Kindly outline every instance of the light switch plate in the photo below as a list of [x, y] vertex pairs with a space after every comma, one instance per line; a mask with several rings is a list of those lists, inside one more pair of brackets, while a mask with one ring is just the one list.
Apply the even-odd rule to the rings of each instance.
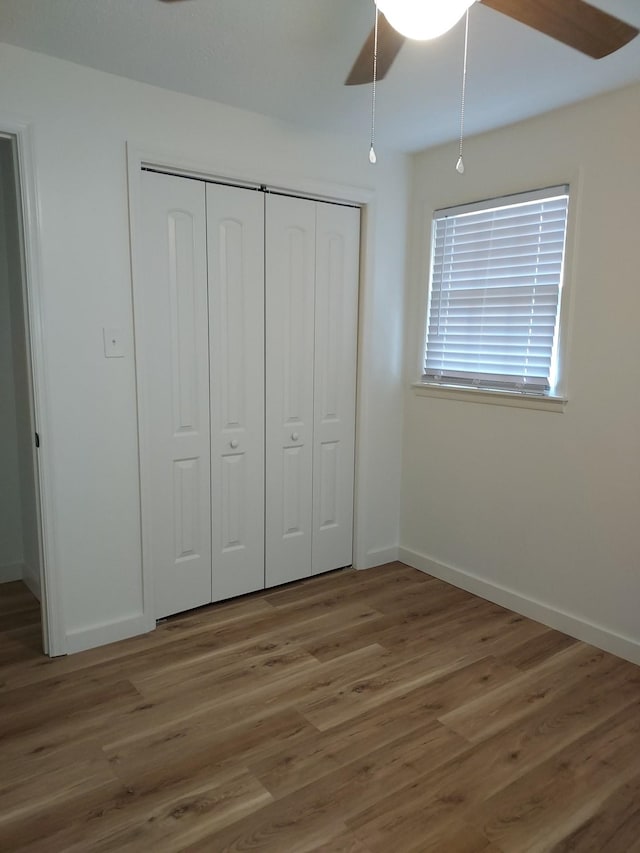
[[103, 332], [104, 352], [105, 358], [121, 358], [125, 356], [124, 347], [124, 335], [121, 328], [113, 327], [103, 327]]

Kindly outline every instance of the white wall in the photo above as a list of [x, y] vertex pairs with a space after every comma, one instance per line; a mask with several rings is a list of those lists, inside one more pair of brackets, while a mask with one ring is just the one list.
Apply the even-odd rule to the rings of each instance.
[[[640, 191], [637, 144], [640, 137], [640, 88], [636, 86], [466, 141], [464, 178], [453, 171], [457, 154], [453, 144], [416, 155], [413, 162], [412, 241], [412, 272], [408, 310], [411, 331], [408, 335], [400, 555], [407, 561], [640, 662], [640, 382], [639, 287]], [[571, 201], [577, 212], [576, 242], [567, 263], [571, 292], [570, 335], [566, 368], [568, 403], [563, 414], [416, 396], [407, 385], [416, 379], [424, 313], [430, 217], [435, 208], [563, 182], [571, 183]]]
[[[40, 222], [44, 334], [49, 412], [41, 451], [50, 473], [54, 553], [48, 555], [60, 587], [67, 650], [77, 649], [140, 630], [142, 601], [135, 377], [132, 353], [132, 319], [125, 141], [151, 151], [171, 152], [208, 170], [254, 175], [262, 165], [267, 175], [282, 174], [283, 183], [313, 181], [369, 187], [376, 192], [375, 217], [369, 226], [364, 302], [362, 412], [373, 425], [361, 446], [361, 469], [367, 473], [360, 490], [359, 563], [372, 564], [397, 553], [400, 469], [402, 312], [407, 174], [406, 158], [381, 153], [375, 170], [367, 161], [367, 128], [358, 142], [294, 129], [260, 116], [118, 78], [6, 45], [0, 45], [0, 104], [4, 110], [29, 122], [33, 130]], [[125, 328], [129, 355], [125, 359], [103, 359], [102, 326]]]
[[9, 141], [0, 139], [0, 582], [20, 579], [22, 575], [23, 553], [19, 467], [18, 462], [16, 420], [16, 402], [14, 388], [13, 341], [11, 325], [11, 309], [9, 260], [6, 230], [11, 217], [10, 200], [5, 197], [3, 176], [6, 170], [11, 168]]

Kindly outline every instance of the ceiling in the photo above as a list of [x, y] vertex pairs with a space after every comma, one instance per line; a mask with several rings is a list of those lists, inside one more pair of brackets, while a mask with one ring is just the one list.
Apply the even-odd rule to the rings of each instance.
[[[0, 0], [0, 40], [150, 84], [244, 108], [305, 127], [360, 136], [367, 151], [370, 127], [371, 86], [346, 87], [342, 84], [373, 22], [373, 0], [187, 0], [170, 4], [154, 0]], [[466, 123], [467, 134], [484, 131], [640, 80], [640, 37], [609, 58], [594, 61], [490, 9], [476, 4], [471, 11]], [[464, 29], [462, 23], [440, 39], [430, 43], [408, 42], [378, 90], [377, 144], [409, 152], [457, 138]], [[639, 0], [590, 0], [594, 4], [640, 28]]]

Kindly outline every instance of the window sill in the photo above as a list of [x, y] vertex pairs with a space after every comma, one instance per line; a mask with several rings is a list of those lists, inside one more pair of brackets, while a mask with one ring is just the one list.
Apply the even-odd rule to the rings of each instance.
[[460, 401], [482, 403], [486, 404], [563, 413], [567, 402], [566, 398], [557, 396], [547, 396], [531, 395], [510, 391], [504, 391], [448, 386], [423, 382], [416, 382], [411, 385], [415, 395]]

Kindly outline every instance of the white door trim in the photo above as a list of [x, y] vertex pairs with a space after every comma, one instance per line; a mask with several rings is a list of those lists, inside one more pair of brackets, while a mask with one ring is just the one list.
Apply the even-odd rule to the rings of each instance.
[[44, 651], [52, 657], [67, 654], [67, 647], [63, 610], [61, 580], [56, 551], [53, 520], [55, 515], [53, 479], [53, 454], [50, 450], [51, 434], [48, 426], [50, 422], [48, 396], [47, 363], [44, 330], [44, 303], [42, 287], [40, 243], [40, 210], [35, 168], [34, 133], [32, 125], [15, 117], [0, 113], [0, 133], [16, 140], [22, 219], [21, 223], [24, 254], [24, 286], [26, 290], [26, 319], [32, 383], [33, 420], [42, 442], [36, 454], [34, 448], [36, 479], [35, 486], [38, 492], [41, 563], [41, 608], [43, 619], [43, 637]]
[[[356, 397], [356, 438], [355, 449], [353, 566], [360, 568], [375, 564], [367, 550], [365, 509], [367, 454], [366, 412], [368, 405], [365, 382], [369, 360], [369, 319], [373, 311], [369, 294], [369, 283], [373, 280], [375, 263], [376, 193], [373, 188], [338, 184], [315, 180], [249, 164], [236, 165], [196, 162], [175, 151], [148, 148], [129, 140], [126, 144], [129, 203], [131, 266], [134, 318], [136, 313], [135, 295], [142, 268], [137, 233], [137, 225], [140, 209], [141, 190], [140, 175], [144, 166], [173, 174], [246, 186], [262, 186], [315, 199], [356, 205], [361, 208], [361, 246], [358, 319], [358, 355]], [[149, 533], [143, 519], [141, 532], [142, 554], [143, 608], [146, 630], [154, 629], [155, 621], [152, 571], [145, 554], [149, 553]], [[138, 432], [139, 450], [143, 445], [150, 425], [144, 423], [140, 402], [145, 397], [144, 381], [138, 368], [134, 342], [138, 404]], [[144, 471], [140, 468], [140, 490], [144, 481]]]

